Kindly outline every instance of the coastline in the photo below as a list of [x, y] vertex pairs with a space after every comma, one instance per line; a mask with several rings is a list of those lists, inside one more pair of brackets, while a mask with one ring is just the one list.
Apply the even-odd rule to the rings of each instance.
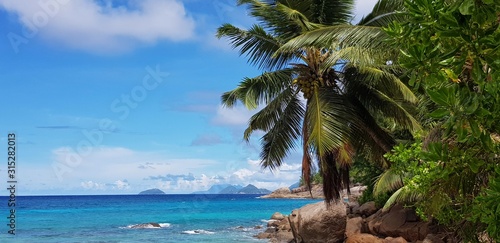
[[[276, 190], [269, 194], [258, 197], [260, 198], [273, 199], [277, 199], [281, 198], [286, 199], [324, 199], [323, 188], [322, 184], [313, 184], [310, 192], [306, 186], [302, 186], [291, 190], [286, 187], [280, 188]], [[350, 195], [348, 195], [347, 190], [344, 189], [341, 194], [344, 201], [357, 201], [357, 198], [366, 190], [366, 186], [355, 186], [350, 188]]]
[[[253, 237], [273, 243], [284, 242], [288, 243], [295, 242], [320, 242], [333, 243], [337, 242], [354, 243], [392, 243], [427, 242], [438, 243], [453, 242], [449, 232], [444, 231], [432, 222], [420, 219], [414, 208], [396, 204], [386, 209], [382, 209], [372, 201], [359, 205], [358, 199], [367, 186], [356, 186], [349, 189], [352, 193], [348, 196], [345, 189], [342, 194], [342, 199], [329, 203], [322, 201], [307, 204], [293, 210], [287, 215], [278, 211], [271, 215], [266, 229]], [[284, 199], [296, 198], [311, 199], [311, 194], [308, 190], [304, 192], [304, 188], [298, 188], [294, 191], [287, 188], [280, 188], [272, 193], [259, 198]], [[311, 192], [316, 193], [320, 192], [321, 185], [314, 185]]]

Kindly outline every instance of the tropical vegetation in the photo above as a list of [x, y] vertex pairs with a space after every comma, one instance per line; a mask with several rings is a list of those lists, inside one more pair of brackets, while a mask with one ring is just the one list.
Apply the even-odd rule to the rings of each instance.
[[450, 231], [455, 239], [469, 242], [500, 241], [500, 128], [500, 29], [500, 0], [380, 0], [371, 13], [355, 25], [350, 24], [353, 2], [339, 0], [273, 1], [241, 0], [240, 4], [248, 6], [258, 23], [248, 30], [243, 30], [228, 24], [218, 29], [218, 37], [228, 37], [232, 45], [249, 58], [250, 63], [262, 68], [263, 75], [244, 79], [235, 89], [222, 95], [223, 104], [231, 108], [239, 101], [250, 109], [262, 108], [250, 120], [244, 136], [247, 140], [255, 130], [263, 130], [261, 159], [263, 167], [274, 169], [279, 167], [290, 151], [299, 145], [298, 140], [302, 138], [303, 166], [303, 180], [310, 182], [313, 162], [317, 162], [324, 184], [324, 192], [327, 201], [338, 199], [340, 190], [349, 183], [348, 170], [353, 169], [350, 177], [369, 185], [368, 196], [378, 198], [388, 207], [395, 203], [402, 203], [416, 209], [422, 219], [430, 220]]
[[[301, 151], [303, 152], [302, 167], [304, 180], [310, 185], [312, 169], [316, 161], [322, 175], [325, 197], [327, 201], [339, 199], [342, 188], [347, 187], [349, 180], [349, 170], [354, 154], [359, 153], [366, 155], [370, 160], [383, 166], [387, 166], [383, 154], [389, 151], [395, 143], [394, 139], [383, 126], [384, 122], [398, 125], [404, 128], [415, 129], [418, 124], [406, 107], [418, 99], [398, 77], [401, 71], [397, 66], [387, 63], [393, 53], [389, 49], [371, 48], [344, 44], [341, 39], [330, 41], [326, 46], [318, 46], [295, 41], [303, 34], [326, 28], [335, 27], [345, 31], [356, 27], [351, 24], [353, 1], [303, 0], [273, 1], [240, 0], [239, 4], [248, 6], [250, 15], [259, 22], [246, 31], [227, 23], [220, 27], [217, 33], [217, 37], [227, 37], [234, 48], [239, 48], [240, 53], [247, 56], [250, 63], [256, 65], [264, 71], [262, 75], [251, 78], [244, 78], [237, 88], [222, 95], [222, 103], [230, 108], [239, 101], [249, 109], [264, 107], [252, 117], [243, 137], [248, 140], [255, 130], [263, 130], [261, 159], [263, 167], [273, 169], [278, 168], [291, 150], [299, 146], [298, 139], [302, 139]], [[364, 26], [377, 36], [382, 32], [381, 27]], [[289, 43], [298, 46], [291, 49]], [[373, 14], [372, 20], [380, 16]], [[370, 19], [363, 19], [367, 24]]]

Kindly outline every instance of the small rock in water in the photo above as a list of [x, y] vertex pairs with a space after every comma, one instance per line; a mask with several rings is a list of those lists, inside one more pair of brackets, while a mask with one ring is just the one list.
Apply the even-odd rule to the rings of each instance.
[[158, 223], [150, 222], [152, 223], [146, 223], [134, 225], [133, 225], [129, 228], [135, 228], [133, 229], [138, 228], [161, 228], [160, 224]]

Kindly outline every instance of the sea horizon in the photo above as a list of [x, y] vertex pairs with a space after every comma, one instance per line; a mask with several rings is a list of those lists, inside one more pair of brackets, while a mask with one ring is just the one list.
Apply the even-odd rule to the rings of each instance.
[[[135, 242], [140, 241], [153, 242], [157, 241], [168, 242], [260, 242], [254, 236], [264, 231], [268, 221], [274, 212], [289, 214], [292, 210], [316, 201], [320, 199], [270, 199], [260, 198], [261, 194], [158, 194], [154, 195], [124, 194], [114, 195], [33, 195], [16, 197], [15, 230], [15, 235], [9, 234], [8, 218], [9, 210], [6, 203], [0, 203], [1, 225], [0, 242]], [[162, 227], [150, 228], [141, 224], [156, 223]], [[9, 196], [0, 196], [0, 201], [8, 200]]]

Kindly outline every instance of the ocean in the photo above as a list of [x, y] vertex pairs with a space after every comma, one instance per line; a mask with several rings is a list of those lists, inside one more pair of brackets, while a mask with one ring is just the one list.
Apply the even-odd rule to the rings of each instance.
[[[261, 199], [256, 195], [233, 194], [229, 195], [198, 195], [193, 194], [169, 195], [110, 195], [88, 196], [16, 196], [15, 229], [15, 236], [8, 233], [10, 228], [9, 224], [10, 210], [8, 206], [8, 197], [0, 197], [0, 243], [33, 242], [97, 242], [102, 243], [123, 242], [266, 242], [252, 237], [266, 229], [267, 221], [274, 212], [288, 214], [294, 209], [319, 200], [305, 199]], [[159, 223], [162, 228], [134, 228], [135, 225], [152, 222]]]

